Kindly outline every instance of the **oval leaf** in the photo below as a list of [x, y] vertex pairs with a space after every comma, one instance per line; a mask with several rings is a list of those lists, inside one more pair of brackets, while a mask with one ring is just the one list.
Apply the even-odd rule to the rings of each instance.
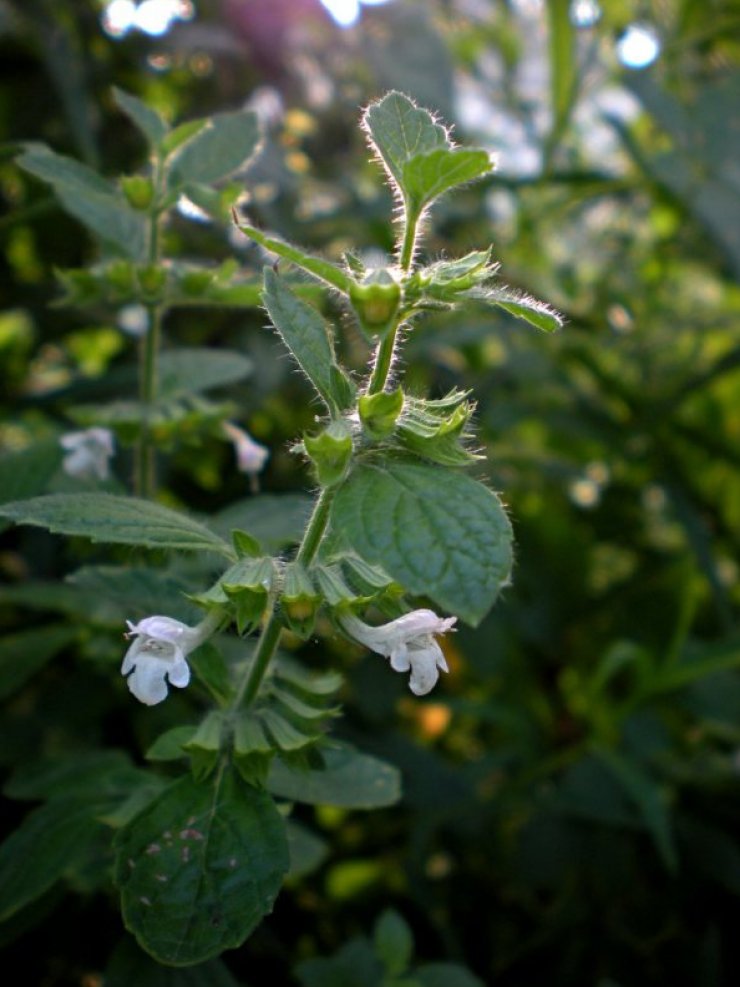
[[120, 889], [125, 924], [145, 950], [161, 963], [184, 967], [202, 962], [242, 943], [271, 909], [290, 863], [284, 822], [268, 794], [244, 783], [234, 772], [225, 769], [207, 783], [199, 783], [189, 776], [176, 781], [117, 835], [115, 880]]
[[475, 626], [486, 614], [509, 575], [512, 562], [512, 530], [499, 498], [482, 484], [461, 473], [410, 462], [398, 461], [384, 465], [364, 464], [357, 467], [335, 497], [332, 515], [333, 523], [359, 555], [371, 563], [377, 563], [410, 593], [428, 596], [441, 606]]

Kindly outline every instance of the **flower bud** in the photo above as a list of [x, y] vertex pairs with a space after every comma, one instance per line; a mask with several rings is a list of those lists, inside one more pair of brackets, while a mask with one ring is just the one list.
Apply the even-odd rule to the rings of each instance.
[[351, 460], [353, 449], [352, 437], [348, 425], [343, 421], [334, 421], [322, 432], [316, 436], [305, 435], [303, 441], [306, 452], [315, 465], [319, 483], [324, 487], [331, 487], [342, 481], [346, 474]]
[[154, 265], [148, 265], [138, 270], [138, 280], [144, 299], [149, 302], [155, 302], [160, 301], [167, 279], [167, 273], [164, 268]]
[[276, 573], [273, 561], [269, 558], [254, 558], [244, 557], [237, 562], [220, 578], [219, 585], [235, 607], [238, 633], [245, 633], [255, 628], [259, 623], [267, 606], [269, 596], [274, 584]]
[[308, 638], [313, 631], [316, 614], [320, 604], [321, 598], [314, 588], [310, 578], [304, 567], [298, 563], [292, 563], [285, 569], [284, 585], [281, 601], [284, 620], [289, 629], [303, 639]]
[[379, 269], [370, 272], [361, 283], [351, 282], [349, 292], [351, 304], [358, 317], [362, 330], [369, 336], [383, 336], [389, 329], [398, 310], [401, 299], [401, 287], [388, 269]]
[[125, 197], [130, 205], [135, 209], [143, 211], [148, 210], [152, 203], [154, 195], [154, 189], [153, 184], [150, 179], [144, 176], [134, 175], [121, 178], [121, 186]]
[[364, 430], [371, 438], [380, 439], [391, 434], [403, 409], [404, 401], [404, 394], [400, 387], [391, 392], [380, 392], [371, 395], [367, 394], [360, 397], [358, 406], [359, 414]]

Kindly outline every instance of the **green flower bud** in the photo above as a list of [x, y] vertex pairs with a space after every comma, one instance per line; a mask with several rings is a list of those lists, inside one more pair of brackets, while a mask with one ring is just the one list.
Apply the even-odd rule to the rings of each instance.
[[192, 297], [197, 297], [203, 295], [213, 281], [214, 276], [212, 271], [206, 270], [188, 270], [181, 276], [180, 285], [185, 294]]
[[128, 297], [132, 297], [136, 295], [134, 268], [130, 261], [122, 260], [116, 260], [107, 265], [105, 272], [105, 278], [107, 282], [117, 295]]
[[234, 606], [238, 632], [244, 633], [254, 629], [259, 623], [265, 611], [275, 580], [276, 573], [273, 561], [269, 558], [254, 558], [244, 557], [232, 566], [219, 580], [219, 586]]
[[401, 287], [388, 269], [378, 269], [369, 273], [361, 283], [351, 282], [349, 293], [351, 303], [363, 330], [369, 336], [382, 336], [389, 330], [396, 315], [401, 301]]
[[138, 270], [138, 280], [144, 300], [148, 302], [155, 302], [160, 301], [167, 281], [167, 273], [164, 268], [154, 265], [148, 265]]
[[305, 435], [303, 441], [305, 450], [315, 465], [319, 483], [324, 487], [331, 487], [342, 481], [346, 474], [351, 460], [353, 449], [352, 437], [348, 425], [343, 420], [333, 421], [323, 432], [316, 436]]
[[135, 209], [142, 211], [148, 210], [152, 203], [154, 196], [154, 188], [153, 184], [149, 178], [138, 175], [121, 177], [121, 186], [125, 197], [130, 205]]
[[371, 438], [380, 439], [391, 434], [403, 409], [404, 401], [404, 394], [400, 387], [391, 392], [381, 392], [371, 395], [367, 394], [360, 397], [358, 406], [360, 418], [365, 431]]

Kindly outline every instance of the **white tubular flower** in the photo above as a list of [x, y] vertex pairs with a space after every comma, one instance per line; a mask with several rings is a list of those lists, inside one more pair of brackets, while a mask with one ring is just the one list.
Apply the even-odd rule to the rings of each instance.
[[345, 614], [339, 617], [340, 624], [348, 634], [374, 651], [390, 659], [391, 668], [399, 672], [411, 671], [409, 687], [413, 693], [420, 696], [431, 692], [438, 679], [440, 670], [447, 672], [448, 668], [442, 650], [434, 635], [445, 633], [453, 628], [457, 617], [441, 618], [430, 609], [418, 609], [386, 624], [376, 627], [370, 626], [352, 614]]
[[96, 478], [102, 481], [108, 479], [110, 474], [109, 461], [114, 453], [114, 435], [108, 428], [94, 427], [89, 429], [65, 434], [60, 439], [60, 444], [66, 452], [62, 465], [64, 470], [68, 475], [84, 479]]
[[190, 682], [190, 670], [185, 657], [204, 640], [199, 627], [193, 628], [173, 618], [158, 615], [145, 618], [136, 624], [126, 621], [129, 628], [126, 637], [135, 639], [128, 649], [123, 661], [121, 673], [128, 676], [127, 682], [130, 690], [139, 701], [150, 706], [161, 702], [168, 696], [168, 683], [179, 688], [185, 688]]
[[264, 468], [271, 452], [267, 448], [255, 440], [244, 430], [228, 422], [223, 422], [223, 428], [233, 443], [237, 460], [237, 468], [251, 477], [256, 477]]

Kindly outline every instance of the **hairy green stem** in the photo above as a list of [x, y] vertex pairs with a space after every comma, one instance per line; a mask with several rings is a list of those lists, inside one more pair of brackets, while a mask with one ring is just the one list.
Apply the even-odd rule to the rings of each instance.
[[[273, 609], [267, 622], [263, 628], [248, 672], [240, 684], [232, 705], [235, 710], [244, 703], [248, 706], [252, 703], [258, 694], [261, 683], [278, 646], [282, 628], [282, 623], [273, 604]], [[309, 565], [315, 556], [327, 525], [331, 503], [334, 493], [334, 489], [326, 488], [321, 492], [305, 531], [295, 559], [305, 566]]]
[[400, 256], [400, 266], [405, 274], [410, 270], [413, 260], [416, 241], [419, 218], [418, 214], [412, 213], [407, 204], [405, 209], [404, 232]]
[[375, 362], [368, 386], [367, 394], [372, 395], [383, 390], [387, 381], [393, 359], [400, 320], [398, 320], [380, 341], [376, 351]]

